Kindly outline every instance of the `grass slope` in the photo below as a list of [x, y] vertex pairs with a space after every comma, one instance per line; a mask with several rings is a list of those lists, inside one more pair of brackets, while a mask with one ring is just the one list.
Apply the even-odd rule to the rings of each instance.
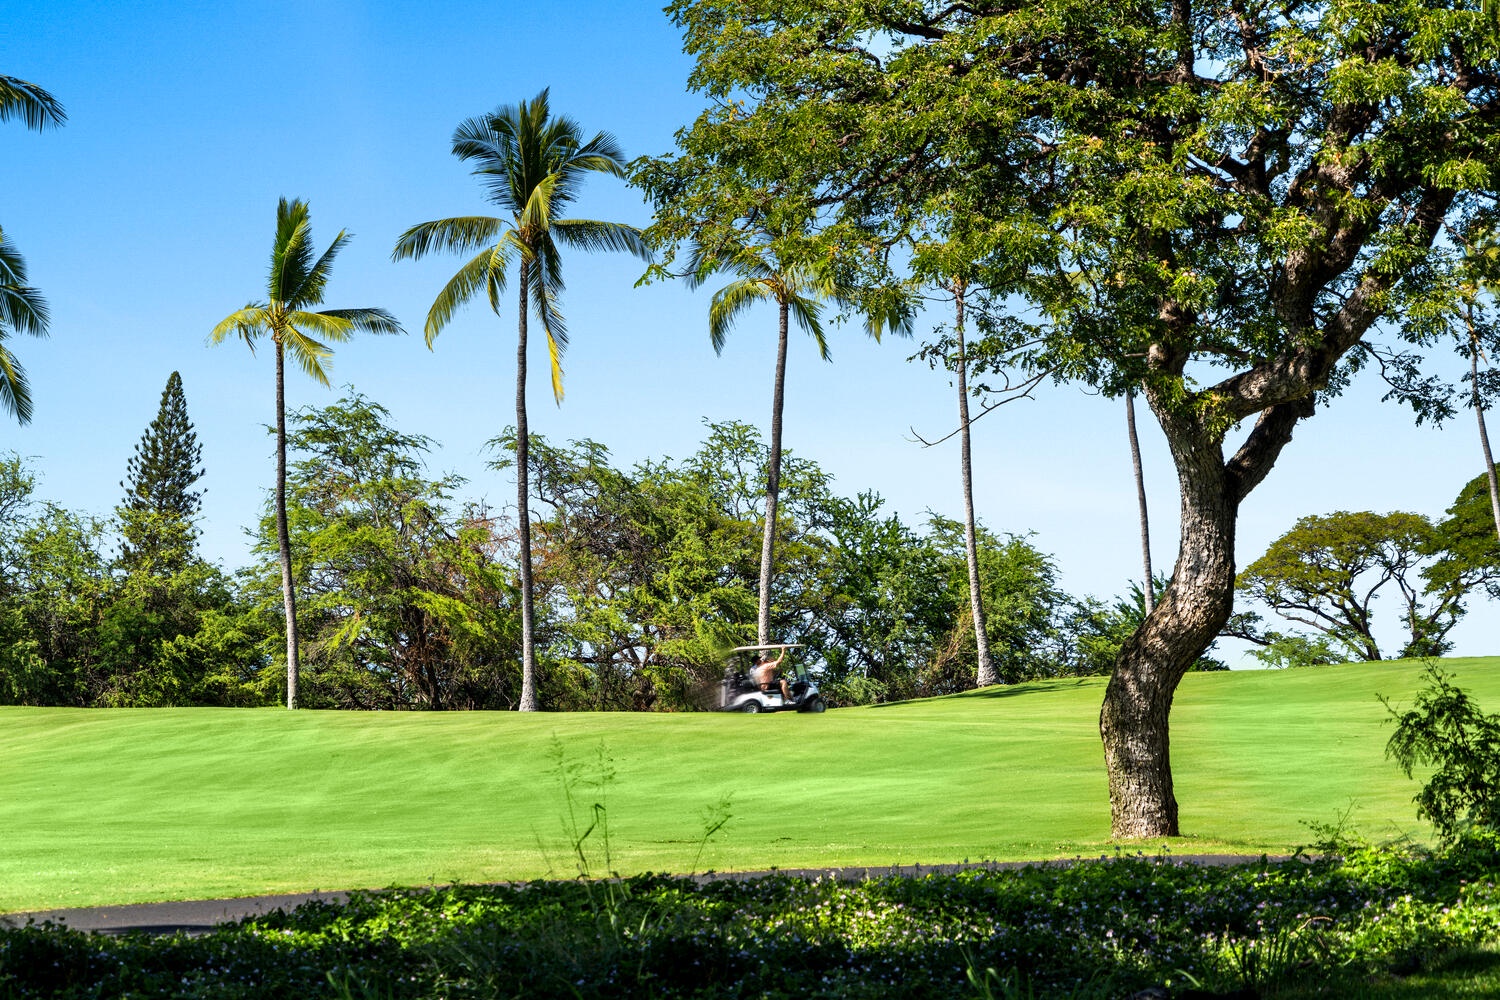
[[[566, 809], [554, 751], [560, 746], [579, 771], [573, 791], [586, 812], [601, 746], [615, 775], [607, 790], [613, 870], [745, 869], [1073, 856], [1109, 850], [1107, 797], [1097, 733], [1102, 678], [1035, 683], [941, 699], [804, 716], [288, 712], [276, 710], [75, 710], [0, 708], [0, 911], [307, 890], [575, 875], [561, 819]], [[1382, 756], [1389, 729], [1376, 693], [1407, 701], [1419, 685], [1420, 664], [1400, 662], [1291, 671], [1190, 675], [1179, 690], [1172, 718], [1174, 769], [1185, 837], [1170, 844], [1172, 852], [1284, 852], [1308, 840], [1305, 821], [1332, 822], [1348, 810], [1351, 825], [1371, 836], [1423, 835], [1409, 802], [1416, 787]], [[1500, 657], [1444, 663], [1486, 708], [1500, 708]], [[699, 855], [706, 810], [729, 794], [732, 819]], [[595, 849], [593, 871], [607, 870]]]

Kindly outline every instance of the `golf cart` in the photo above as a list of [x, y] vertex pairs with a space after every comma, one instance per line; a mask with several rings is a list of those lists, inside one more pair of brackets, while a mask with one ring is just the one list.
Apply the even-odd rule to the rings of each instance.
[[[826, 706], [804, 665], [793, 660], [791, 650], [804, 647], [800, 644], [769, 644], [737, 647], [730, 651], [726, 660], [719, 707], [722, 711], [752, 713], [792, 710], [816, 713], [826, 711]], [[773, 680], [763, 688], [752, 679], [752, 670], [762, 653], [782, 654], [778, 675], [785, 680], [788, 697], [784, 696], [780, 680]]]

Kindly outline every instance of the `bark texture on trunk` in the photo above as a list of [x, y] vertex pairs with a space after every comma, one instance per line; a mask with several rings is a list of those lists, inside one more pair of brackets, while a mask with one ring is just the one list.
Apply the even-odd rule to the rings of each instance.
[[298, 686], [300, 671], [295, 599], [286, 506], [286, 435], [284, 377], [284, 353], [282, 339], [277, 335], [273, 337], [275, 350], [277, 463], [275, 495], [275, 515], [282, 583], [286, 638], [287, 680], [287, 709], [292, 710], [298, 709]]
[[971, 612], [975, 632], [977, 660], [976, 687], [996, 685], [1000, 680], [991, 656], [980, 580], [972, 484], [972, 468], [964, 325], [965, 319], [965, 285], [955, 280], [954, 289], [956, 313], [955, 334], [957, 345], [957, 382], [960, 424], [961, 470], [964, 510], [965, 541]]
[[536, 675], [534, 639], [532, 554], [529, 512], [529, 443], [526, 401], [527, 353], [527, 297], [530, 281], [529, 261], [523, 256], [519, 265], [519, 307], [516, 398], [517, 444], [516, 448], [517, 494], [522, 631], [522, 688], [518, 707], [520, 711], [539, 711], [539, 701], [536, 689]]
[[1480, 440], [1484, 459], [1484, 465], [1497, 539], [1500, 540], [1500, 484], [1497, 480], [1495, 464], [1488, 437], [1478, 380], [1478, 361], [1479, 347], [1476, 338], [1471, 337], [1471, 380], [1472, 402], [1476, 415]]
[[767, 480], [767, 487], [760, 571], [757, 631], [757, 643], [763, 645], [770, 644], [770, 602], [772, 586], [775, 531], [781, 459], [782, 420], [789, 324], [789, 305], [782, 300], [779, 304], [779, 323], [777, 357], [773, 395], [773, 406]]
[[1176, 687], [1196, 659], [1213, 640], [1233, 612], [1234, 549], [1237, 512], [1242, 498], [1264, 477], [1287, 442], [1298, 419], [1311, 413], [1310, 400], [1279, 405], [1264, 411], [1242, 448], [1226, 463], [1220, 438], [1205, 429], [1199, 419], [1175, 411], [1148, 393], [1148, 400], [1162, 425], [1177, 467], [1181, 494], [1181, 541], [1171, 583], [1141, 628], [1121, 647], [1099, 717], [1110, 793], [1112, 835], [1121, 839], [1180, 835], [1171, 766], [1168, 719]]
[[1133, 392], [1127, 391], [1125, 397], [1128, 436], [1137, 495], [1144, 575], [1144, 607], [1148, 617], [1155, 608], [1154, 575], [1151, 555], [1148, 505], [1144, 483], [1142, 462], [1136, 424]]

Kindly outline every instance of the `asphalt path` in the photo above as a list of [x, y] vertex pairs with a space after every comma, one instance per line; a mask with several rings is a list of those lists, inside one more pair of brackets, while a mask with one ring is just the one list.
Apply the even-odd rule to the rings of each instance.
[[[206, 900], [172, 901], [100, 907], [59, 909], [0, 914], [0, 926], [17, 927], [51, 922], [78, 931], [116, 935], [125, 933], [168, 934], [172, 933], [203, 934], [220, 925], [281, 910], [290, 910], [312, 901], [339, 903], [350, 897], [349, 891], [331, 891]], [[896, 876], [918, 877], [930, 874], [949, 874], [969, 870], [1010, 870], [1033, 866], [1066, 866], [1087, 858], [1025, 862], [982, 862], [978, 863], [868, 867], [784, 869], [740, 872], [713, 872], [691, 876], [702, 883], [719, 880], [747, 880], [777, 875], [808, 879], [833, 879], [856, 882], [871, 878]], [[1288, 860], [1289, 855], [1168, 855], [1161, 858], [1137, 854], [1122, 857], [1156, 859], [1165, 863], [1222, 866]], [[1116, 855], [1101, 855], [1098, 860], [1116, 860]]]

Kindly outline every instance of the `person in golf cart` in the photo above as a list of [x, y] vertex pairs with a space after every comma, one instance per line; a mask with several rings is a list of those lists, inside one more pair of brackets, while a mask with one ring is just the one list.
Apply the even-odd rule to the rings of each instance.
[[780, 670], [780, 666], [788, 651], [784, 648], [773, 658], [771, 651], [763, 651], [759, 660], [751, 669], [751, 679], [764, 693], [770, 693], [774, 684], [778, 682], [783, 699], [788, 704], [792, 700], [787, 680]]

